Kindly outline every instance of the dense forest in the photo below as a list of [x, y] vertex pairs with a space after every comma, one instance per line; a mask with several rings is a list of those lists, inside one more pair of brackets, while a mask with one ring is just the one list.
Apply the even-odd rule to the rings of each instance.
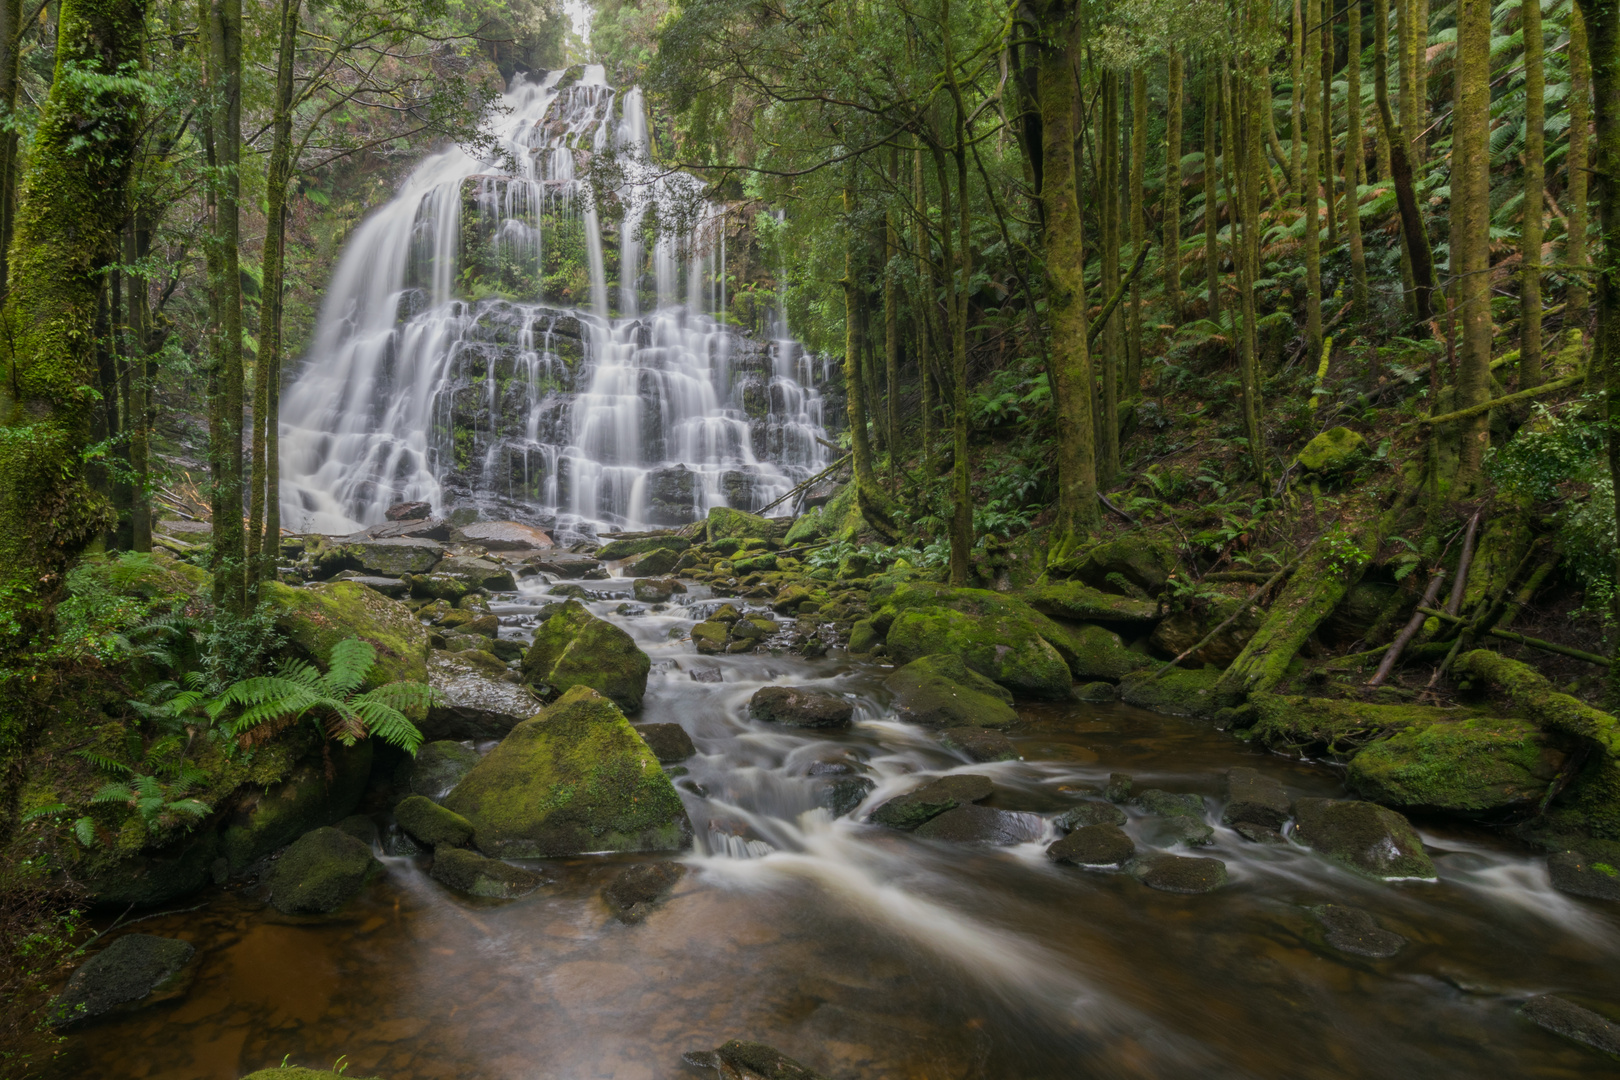
[[[201, 894], [304, 920], [380, 901], [377, 861], [416, 858], [443, 890], [493, 901], [575, 886], [628, 925], [675, 910], [695, 876], [673, 858], [606, 876], [601, 852], [817, 853], [782, 806], [940, 842], [1041, 845], [1053, 865], [1111, 868], [1157, 892], [1191, 895], [1256, 880], [1249, 849], [1309, 850], [1366, 881], [1455, 880], [1446, 845], [1497, 852], [1559, 903], [1589, 904], [1600, 966], [1620, 895], [1620, 433], [1620, 7], [1612, 0], [1016, 0], [1001, 4], [867, 0], [598, 0], [260, 0], [0, 0], [0, 278], [7, 377], [0, 392], [0, 990], [6, 1076], [103, 1068], [113, 1044], [74, 1034], [169, 981], [191, 959], [136, 958], [162, 974], [104, 1010], [85, 972], [133, 935], [102, 936]], [[807, 1054], [831, 1035], [786, 1027], [785, 1046], [835, 1075], [1045, 1076], [1067, 1042], [989, 1021], [986, 1049]], [[1190, 718], [1222, 764], [1216, 792], [1140, 790], [1083, 736], [1096, 715], [1126, 731], [1149, 716]], [[1421, 919], [1293, 901], [1311, 947], [1387, 961]], [[1620, 1054], [1620, 1014], [1571, 973], [1579, 1003], [1541, 995], [1519, 1010], [1541, 1030]], [[879, 743], [750, 757], [691, 717], [725, 710], [774, 739], [863, 730]], [[686, 1060], [729, 1076], [818, 1076], [764, 1044], [732, 1041]], [[508, 1075], [469, 1038], [442, 1072], [376, 1051], [360, 1067], [387, 1075]], [[306, 1035], [286, 1049], [256, 1028], [220, 1077], [342, 1044]], [[403, 283], [369, 316], [360, 251], [398, 251]], [[794, 795], [748, 803], [744, 767], [780, 770]], [[1109, 1043], [1119, 1076], [1201, 1072], [1180, 1049], [1137, 1070]], [[915, 724], [950, 765], [904, 757], [889, 722]], [[1039, 761], [1083, 762], [1099, 774], [1015, 779], [999, 770]], [[643, 457], [622, 469], [592, 440], [634, 442]], [[151, 941], [205, 941], [178, 915]], [[1182, 768], [1169, 736], [1143, 774]], [[946, 778], [902, 794], [895, 777], [937, 770]], [[1149, 852], [1218, 845], [1221, 859]], [[1281, 1050], [1250, 1074], [1288, 1075]], [[346, 409], [311, 427], [323, 394]]]

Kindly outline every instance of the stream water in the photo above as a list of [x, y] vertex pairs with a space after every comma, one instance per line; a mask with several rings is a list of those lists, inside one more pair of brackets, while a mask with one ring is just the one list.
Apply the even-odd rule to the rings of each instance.
[[[835, 1078], [1277, 1077], [1588, 1077], [1605, 1073], [1605, 1060], [1516, 1016], [1524, 997], [1552, 990], [1595, 1005], [1614, 996], [1620, 936], [1617, 913], [1552, 891], [1542, 861], [1486, 830], [1418, 823], [1440, 871], [1438, 882], [1382, 884], [1360, 879], [1297, 847], [1258, 847], [1218, 824], [1223, 773], [1241, 763], [1277, 777], [1295, 794], [1335, 795], [1343, 789], [1334, 769], [1265, 755], [1204, 724], [1107, 704], [1024, 705], [1013, 740], [1024, 760], [974, 765], [942, 748], [933, 734], [889, 717], [878, 665], [782, 655], [700, 657], [680, 635], [709, 601], [699, 586], [666, 610], [624, 619], [611, 594], [592, 608], [628, 629], [654, 660], [641, 721], [679, 721], [700, 750], [678, 782], [699, 838], [675, 893], [638, 926], [611, 917], [599, 891], [634, 856], [537, 861], [552, 882], [525, 899], [486, 903], [447, 892], [412, 858], [384, 858], [386, 873], [336, 917], [289, 919], [235, 888], [213, 891], [138, 929], [191, 940], [200, 951], [187, 995], [71, 1036], [64, 1075], [182, 1080], [226, 1080], [285, 1060], [320, 1068], [347, 1054], [348, 1074], [402, 1080], [653, 1080], [685, 1074], [679, 1055], [738, 1037], [768, 1042]], [[1202, 794], [1216, 845], [1233, 881], [1210, 895], [1156, 893], [1127, 875], [1060, 868], [1043, 858], [1053, 813], [1102, 788], [1111, 771], [1132, 773], [1139, 786]], [[988, 805], [1028, 813], [1033, 841], [1002, 849], [940, 844], [861, 822], [864, 812], [924, 777], [954, 771], [991, 776], [997, 790]], [[830, 734], [784, 731], [746, 719], [747, 696], [769, 682], [811, 685], [850, 695], [859, 703], [853, 728]], [[1308, 908], [1329, 901], [1364, 907], [1410, 943], [1390, 960], [1363, 960], [1328, 948]], [[812, 763], [834, 757], [863, 760], [877, 784], [860, 811], [835, 821], [818, 807]], [[522, 594], [499, 606], [507, 634], [521, 637], [540, 596]], [[1128, 828], [1142, 850], [1150, 839], [1134, 809]], [[615, 578], [597, 587], [628, 597], [628, 581]]]

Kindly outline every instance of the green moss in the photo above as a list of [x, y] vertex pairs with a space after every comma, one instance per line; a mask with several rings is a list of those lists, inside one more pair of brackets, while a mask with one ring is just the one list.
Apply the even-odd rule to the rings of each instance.
[[1410, 878], [1433, 879], [1437, 873], [1416, 832], [1402, 815], [1384, 807], [1362, 801], [1303, 798], [1295, 802], [1298, 839], [1324, 856], [1364, 875], [1380, 879]]
[[1300, 452], [1297, 460], [1303, 472], [1325, 476], [1341, 473], [1354, 464], [1360, 458], [1365, 446], [1365, 440], [1361, 435], [1340, 425], [1323, 432], [1311, 440]]
[[690, 547], [691, 541], [681, 536], [671, 534], [664, 535], [612, 540], [602, 546], [594, 553], [596, 558], [606, 561], [615, 561], [624, 559], [637, 554], [659, 549], [666, 549], [678, 553], [686, 551]]
[[889, 655], [901, 665], [928, 655], [943, 654], [958, 655], [969, 668], [1014, 692], [1032, 697], [1063, 699], [1070, 697], [1070, 672], [1060, 653], [1041, 635], [1042, 626], [1049, 622], [1014, 598], [987, 590], [957, 589], [923, 582], [907, 582], [895, 588], [873, 620], [879, 626], [888, 621], [887, 646]]
[[577, 599], [570, 599], [536, 631], [534, 641], [521, 666], [527, 682], [547, 685], [560, 692], [579, 685], [596, 689], [627, 710], [640, 708], [651, 662], [625, 631], [592, 615]]
[[1361, 751], [1350, 763], [1346, 782], [1352, 791], [1371, 801], [1402, 808], [1478, 813], [1538, 805], [1545, 796], [1568, 756], [1532, 724], [1521, 720], [1474, 718], [1410, 727]]
[[[1075, 578], [1097, 588], [1110, 588], [1110, 578], [1115, 575], [1149, 596], [1157, 594], [1177, 567], [1176, 555], [1169, 546], [1146, 534], [1134, 533], [1129, 535], [1106, 541], [1070, 555], [1047, 568], [1051, 576]], [[1112, 591], [1124, 591], [1115, 586]]]
[[[234, 873], [314, 828], [334, 822], [352, 813], [364, 792], [373, 759], [373, 744], [367, 739], [350, 748], [332, 745], [325, 757], [317, 753], [277, 782], [235, 796], [235, 810], [222, 824], [220, 852]], [[327, 772], [327, 756], [331, 764], [331, 777]]]
[[885, 685], [895, 696], [894, 709], [902, 719], [929, 726], [944, 727], [968, 726], [990, 728], [1005, 728], [1016, 722], [1017, 716], [1012, 707], [1012, 695], [996, 683], [967, 667], [962, 658], [952, 655], [932, 655], [917, 659], [893, 672], [885, 681]]
[[420, 795], [410, 795], [395, 807], [394, 813], [399, 826], [417, 840], [433, 848], [443, 845], [453, 847], [464, 845], [473, 838], [474, 826], [466, 818]]
[[375, 645], [379, 657], [367, 684], [373, 686], [396, 681], [427, 682], [427, 659], [430, 648], [429, 633], [405, 605], [354, 582], [338, 581], [298, 589], [275, 582], [261, 583], [261, 597], [268, 602], [277, 627], [291, 644], [315, 662], [324, 663], [335, 643], [356, 636]]
[[771, 537], [776, 528], [764, 518], [735, 509], [723, 507], [711, 507], [706, 524], [706, 537], [710, 543], [723, 538]]
[[882, 639], [871, 620], [857, 620], [850, 631], [847, 646], [849, 652], [860, 654], [869, 653]]
[[1074, 680], [1088, 682], [1100, 679], [1116, 681], [1133, 672], [1155, 666], [1155, 660], [1126, 648], [1118, 635], [1102, 627], [1093, 625], [1066, 625], [1049, 620], [1043, 626], [1043, 637], [1065, 658]]
[[322, 827], [307, 833], [286, 850], [270, 873], [270, 903], [284, 914], [321, 914], [335, 911], [358, 893], [368, 878], [380, 868], [368, 845], [348, 834], [331, 827]]
[[1248, 735], [1274, 750], [1296, 753], [1348, 756], [1374, 740], [1407, 730], [1478, 717], [1477, 709], [1440, 709], [1432, 706], [1380, 704], [1322, 698], [1258, 693], [1248, 696], [1255, 720]]
[[538, 716], [520, 724], [447, 795], [443, 805], [473, 822], [477, 848], [494, 857], [540, 857], [600, 851], [677, 850], [690, 844], [690, 824], [679, 798], [652, 751], [611, 701], [586, 686], [575, 686]]
[[714, 654], [724, 652], [727, 644], [730, 627], [728, 623], [716, 620], [711, 620], [695, 624], [691, 632], [693, 642], [699, 654]]
[[1120, 699], [1130, 705], [1172, 715], [1206, 718], [1232, 702], [1216, 690], [1220, 672], [1208, 669], [1190, 670], [1175, 668], [1156, 676], [1146, 671], [1133, 673], [1120, 681]]
[[1158, 620], [1158, 606], [1155, 602], [1107, 594], [1077, 581], [1057, 581], [1031, 587], [1015, 595], [1035, 611], [1051, 617], [1116, 626], [1146, 628]]

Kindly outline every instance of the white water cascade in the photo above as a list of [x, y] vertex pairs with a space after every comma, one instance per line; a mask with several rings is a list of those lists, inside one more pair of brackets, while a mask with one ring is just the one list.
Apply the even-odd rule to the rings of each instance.
[[491, 133], [502, 155], [485, 161], [452, 147], [421, 162], [392, 201], [371, 215], [349, 240], [330, 284], [311, 351], [282, 394], [280, 433], [282, 521], [289, 530], [340, 533], [377, 523], [396, 501], [428, 501], [440, 514], [520, 520], [568, 531], [682, 524], [716, 506], [761, 509], [827, 464], [816, 362], [777, 324], [768, 343], [736, 331], [727, 320], [726, 207], [703, 201], [698, 180], [652, 166], [640, 91], [616, 92], [595, 65], [515, 80]]

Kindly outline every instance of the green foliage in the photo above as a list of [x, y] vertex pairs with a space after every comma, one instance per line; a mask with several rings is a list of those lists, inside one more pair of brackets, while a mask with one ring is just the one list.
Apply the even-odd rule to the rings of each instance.
[[1616, 521], [1613, 482], [1604, 470], [1593, 469], [1588, 497], [1567, 507], [1560, 516], [1559, 533], [1563, 548], [1565, 569], [1584, 589], [1584, 606], [1587, 611], [1607, 612], [1615, 589]]
[[1599, 470], [1599, 456], [1604, 443], [1601, 423], [1586, 417], [1598, 415], [1600, 405], [1593, 395], [1588, 395], [1589, 409], [1573, 410], [1556, 415], [1538, 404], [1534, 418], [1503, 446], [1489, 450], [1485, 463], [1486, 474], [1503, 490], [1540, 501], [1552, 498], [1562, 484], [1575, 479], [1589, 479]]

